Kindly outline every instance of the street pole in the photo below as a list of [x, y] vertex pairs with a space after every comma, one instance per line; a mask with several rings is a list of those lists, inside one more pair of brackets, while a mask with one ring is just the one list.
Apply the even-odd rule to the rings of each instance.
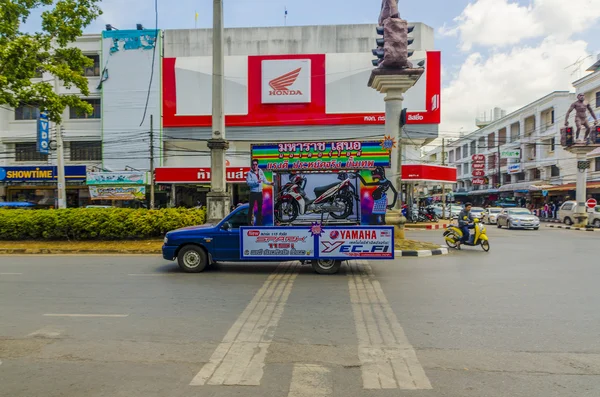
[[[443, 207], [442, 212], [442, 219], [445, 219], [446, 207], [446, 187], [445, 183], [442, 183], [442, 203]], [[442, 158], [442, 166], [446, 166], [445, 155], [445, 138], [442, 138], [442, 154], [441, 152]]]
[[207, 195], [207, 222], [219, 221], [225, 217], [228, 212], [230, 200], [226, 190], [226, 177], [225, 153], [230, 144], [226, 141], [224, 106], [224, 42], [223, 11], [223, 0], [213, 0], [213, 45], [212, 54], [213, 58], [212, 83], [212, 135], [207, 144], [211, 152], [211, 190]]
[[153, 115], [150, 115], [150, 209], [155, 209], [155, 194], [154, 173], [154, 152], [153, 148], [154, 140], [153, 119]]
[[[62, 136], [62, 131], [60, 123], [55, 122], [56, 141], [57, 147], [57, 174], [58, 179], [57, 183], [58, 203], [58, 209], [63, 209], [67, 208], [66, 191], [65, 173], [64, 160], [64, 146]], [[56, 75], [54, 78], [54, 88], [56, 93], [59, 94], [59, 80]]]

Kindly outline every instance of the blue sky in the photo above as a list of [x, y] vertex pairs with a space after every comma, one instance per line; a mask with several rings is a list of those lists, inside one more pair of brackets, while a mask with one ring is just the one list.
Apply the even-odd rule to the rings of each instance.
[[[584, 75], [583, 70], [593, 63], [600, 49], [600, 41], [594, 39], [600, 35], [600, 0], [399, 0], [401, 18], [430, 25], [436, 30], [436, 49], [441, 50], [443, 55], [442, 131], [446, 131], [449, 136], [474, 129], [474, 119], [497, 105], [511, 112], [555, 90], [572, 90], [571, 82]], [[279, 26], [284, 25], [284, 8], [288, 10], [287, 25], [376, 23], [381, 4], [381, 0], [306, 0], [293, 2], [288, 0], [225, 0], [224, 15], [226, 27]], [[120, 29], [135, 28], [136, 23], [141, 23], [147, 28], [154, 28], [154, 0], [102, 0], [104, 15], [87, 30], [91, 33], [101, 31], [108, 22]], [[212, 0], [158, 0], [159, 29], [193, 28], [195, 12], [199, 13], [198, 28], [212, 27]], [[580, 71], [566, 67], [578, 59], [588, 57], [583, 63]], [[34, 15], [28, 29], [34, 29], [36, 19]]]

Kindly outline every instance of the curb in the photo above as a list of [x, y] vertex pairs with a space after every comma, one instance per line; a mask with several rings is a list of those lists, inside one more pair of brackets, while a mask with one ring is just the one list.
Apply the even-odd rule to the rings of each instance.
[[79, 250], [71, 250], [65, 249], [61, 250], [45, 249], [0, 248], [0, 255], [21, 255], [19, 254], [28, 255], [54, 255], [77, 254], [114, 254], [123, 255], [127, 254], [136, 255], [140, 255], [144, 254], [151, 255], [157, 255], [161, 253], [158, 251], [154, 252], [150, 252], [142, 250], [87, 250], [83, 249]]
[[440, 247], [442, 248], [431, 250], [395, 250], [395, 256], [410, 257], [423, 257], [434, 256], [445, 255], [449, 254], [449, 249], [444, 247]]
[[587, 231], [591, 232], [595, 232], [597, 230], [593, 228], [583, 228], [567, 226], [557, 225], [546, 225], [546, 227], [552, 228], [556, 228], [570, 230]]

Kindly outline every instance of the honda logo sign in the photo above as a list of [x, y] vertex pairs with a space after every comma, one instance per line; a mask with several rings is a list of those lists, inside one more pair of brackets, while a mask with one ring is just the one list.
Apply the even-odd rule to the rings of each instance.
[[303, 103], [311, 103], [311, 63], [310, 59], [299, 59], [297, 60], [262, 60], [262, 70], [261, 82], [262, 98], [262, 104]]

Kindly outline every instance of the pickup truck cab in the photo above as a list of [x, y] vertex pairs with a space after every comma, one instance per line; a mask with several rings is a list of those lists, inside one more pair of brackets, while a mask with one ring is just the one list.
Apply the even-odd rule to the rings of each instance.
[[[210, 264], [218, 262], [235, 262], [248, 261], [241, 259], [240, 251], [240, 226], [247, 226], [249, 206], [245, 204], [237, 208], [217, 224], [207, 224], [183, 228], [168, 232], [165, 237], [162, 252], [163, 258], [170, 261], [177, 259], [178, 264], [183, 271], [190, 273], [202, 272]], [[342, 262], [338, 260], [319, 259], [311, 261], [313, 269], [319, 274], [333, 274], [338, 272]]]

